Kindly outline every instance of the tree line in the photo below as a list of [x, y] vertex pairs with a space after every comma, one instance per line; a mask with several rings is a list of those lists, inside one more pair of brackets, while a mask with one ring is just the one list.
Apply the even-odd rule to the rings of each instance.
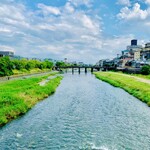
[[53, 62], [47, 60], [43, 61], [35, 60], [22, 59], [20, 60], [16, 59], [12, 59], [12, 60], [8, 57], [1, 57], [0, 60], [0, 74], [1, 78], [3, 76], [8, 76], [13, 75], [13, 71], [14, 69], [19, 70], [24, 70], [22, 69], [30, 70], [35, 68], [44, 69], [52, 69], [53, 65]]

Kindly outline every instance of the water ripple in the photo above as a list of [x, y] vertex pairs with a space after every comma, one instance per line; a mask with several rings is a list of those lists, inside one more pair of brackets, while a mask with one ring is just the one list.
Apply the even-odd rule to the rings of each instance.
[[1, 129], [0, 130], [0, 150], [31, 150], [29, 149], [44, 150], [48, 149], [53, 150], [150, 150], [150, 109], [144, 104], [135, 98], [119, 88], [115, 88], [108, 84], [98, 80], [93, 76], [89, 74], [85, 75], [81, 74], [81, 75], [74, 74], [73, 76], [68, 74], [69, 75], [65, 75], [64, 79], [54, 95], [36, 105], [35, 107], [24, 116], [12, 122]]

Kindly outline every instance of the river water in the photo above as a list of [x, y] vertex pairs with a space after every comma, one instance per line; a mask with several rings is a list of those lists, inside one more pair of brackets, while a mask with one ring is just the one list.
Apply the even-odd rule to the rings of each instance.
[[76, 73], [72, 75], [68, 73], [64, 75], [64, 79], [62, 81], [55, 94], [39, 103], [31, 110], [26, 114], [18, 119], [13, 121], [0, 129], [0, 150], [28, 150], [32, 149], [43, 150], [114, 150], [150, 150], [150, 108], [143, 103], [121, 89], [112, 86], [95, 78], [94, 75], [81, 73], [80, 75]]

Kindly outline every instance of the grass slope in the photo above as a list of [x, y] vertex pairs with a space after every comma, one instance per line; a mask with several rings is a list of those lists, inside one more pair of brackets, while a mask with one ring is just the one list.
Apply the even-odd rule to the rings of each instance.
[[136, 80], [136, 79], [128, 77], [129, 76], [122, 76], [122, 75], [118, 73], [119, 74], [116, 74], [112, 72], [98, 72], [94, 73], [97, 78], [103, 81], [107, 82], [112, 85], [116, 87], [119, 87], [123, 89], [137, 98], [146, 103], [147, 103], [148, 106], [150, 106], [150, 84], [144, 83]]
[[13, 75], [12, 76], [26, 75], [31, 74], [42, 73], [51, 71], [51, 69], [45, 69], [33, 68], [35, 69], [27, 70], [26, 69], [18, 70], [14, 69], [13, 71]]
[[43, 86], [40, 86], [39, 83], [40, 82], [48, 77], [48, 75], [44, 75], [46, 76], [35, 77], [22, 80], [17, 80], [9, 81], [1, 83], [0, 90], [0, 126], [4, 125], [5, 124], [11, 120], [26, 112], [35, 105], [38, 101], [42, 100], [47, 97], [53, 93], [54, 93], [62, 78], [62, 77], [59, 76], [53, 79], [52, 79]]

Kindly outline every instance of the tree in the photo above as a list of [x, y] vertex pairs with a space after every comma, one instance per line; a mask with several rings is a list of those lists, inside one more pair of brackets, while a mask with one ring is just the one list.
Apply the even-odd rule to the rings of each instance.
[[24, 69], [29, 70], [36, 68], [43, 69], [47, 69], [45, 68], [51, 69], [53, 67], [53, 63], [52, 62], [47, 60], [43, 61], [35, 60], [29, 60], [25, 59], [17, 60], [19, 59], [10, 60], [9, 57], [3, 57], [1, 58], [0, 59], [0, 76], [12, 75], [13, 73], [12, 71], [13, 69], [22, 70]]
[[13, 74], [12, 70], [13, 68], [13, 64], [9, 58], [10, 57], [4, 57], [0, 58], [0, 76], [8, 76]]
[[145, 75], [149, 75], [150, 73], [150, 66], [148, 65], [144, 65], [146, 66], [143, 66], [141, 70], [141, 74]]
[[63, 67], [68, 66], [65, 62], [59, 61], [57, 62], [56, 63], [56, 67]]
[[46, 60], [45, 59], [44, 63], [46, 66], [46, 68], [51, 69], [53, 66], [53, 62]]

